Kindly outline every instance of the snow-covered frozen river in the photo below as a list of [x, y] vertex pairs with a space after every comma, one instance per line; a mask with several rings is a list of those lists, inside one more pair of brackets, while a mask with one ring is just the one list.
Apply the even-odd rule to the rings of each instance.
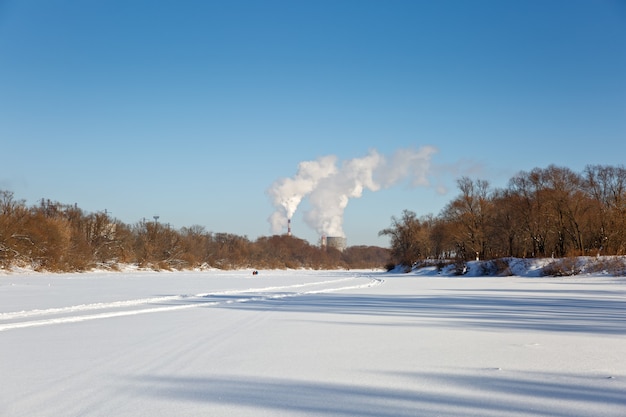
[[261, 271], [257, 276], [248, 271], [133, 272], [108, 273], [0, 275], [0, 415], [10, 417], [95, 416], [446, 416], [626, 416], [626, 278], [603, 277], [543, 278], [458, 278], [362, 271]]

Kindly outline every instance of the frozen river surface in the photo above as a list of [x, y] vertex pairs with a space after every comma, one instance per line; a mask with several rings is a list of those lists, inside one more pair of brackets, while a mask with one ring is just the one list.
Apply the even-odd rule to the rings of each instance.
[[560, 278], [458, 278], [362, 271], [261, 271], [257, 276], [248, 271], [136, 272], [65, 274], [19, 273], [0, 277], [0, 415], [9, 417], [194, 416], [349, 416], [357, 417], [450, 416], [626, 416], [626, 279], [595, 276]]

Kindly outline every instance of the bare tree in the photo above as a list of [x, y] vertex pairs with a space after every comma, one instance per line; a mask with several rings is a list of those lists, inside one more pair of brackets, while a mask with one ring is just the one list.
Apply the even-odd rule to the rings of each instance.
[[477, 258], [484, 259], [487, 254], [490, 218], [492, 214], [492, 205], [490, 199], [490, 195], [489, 183], [484, 180], [472, 180], [467, 177], [463, 177], [456, 182], [461, 193], [459, 196], [446, 206], [443, 212], [443, 216], [452, 223], [458, 226], [454, 228], [455, 240], [464, 248], [476, 254]]
[[622, 166], [617, 167], [597, 165], [590, 165], [584, 169], [584, 188], [594, 202], [596, 214], [593, 216], [595, 237], [595, 246], [598, 251], [604, 253], [622, 254], [626, 253], [626, 169]]
[[549, 223], [547, 220], [545, 203], [540, 194], [544, 187], [542, 181], [542, 177], [539, 169], [535, 169], [530, 172], [521, 172], [509, 180], [509, 189], [512, 195], [516, 195], [521, 230], [525, 237], [521, 239], [524, 246], [523, 257], [546, 256], [546, 242], [549, 232]]
[[379, 236], [390, 236], [391, 258], [398, 264], [410, 267], [425, 256], [425, 248], [428, 244], [428, 231], [422, 225], [414, 211], [404, 210], [401, 218], [391, 217], [392, 223], [390, 227], [380, 231]]

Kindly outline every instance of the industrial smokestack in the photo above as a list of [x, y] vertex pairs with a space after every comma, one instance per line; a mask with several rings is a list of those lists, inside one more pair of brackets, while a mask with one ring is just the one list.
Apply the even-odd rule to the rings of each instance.
[[291, 220], [289, 217], [288, 222], [288, 233], [287, 231], [288, 236], [291, 236]]

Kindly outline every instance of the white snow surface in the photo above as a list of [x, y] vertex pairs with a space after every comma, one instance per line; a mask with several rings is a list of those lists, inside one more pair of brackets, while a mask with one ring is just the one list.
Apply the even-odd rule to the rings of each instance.
[[356, 417], [451, 416], [626, 416], [626, 278], [601, 275], [549, 278], [530, 276], [497, 277], [441, 276], [427, 270], [406, 274], [371, 271], [259, 271], [258, 275], [243, 271], [131, 272], [95, 272], [80, 274], [15, 273], [0, 275], [0, 415], [8, 417], [195, 416], [347, 416]]

